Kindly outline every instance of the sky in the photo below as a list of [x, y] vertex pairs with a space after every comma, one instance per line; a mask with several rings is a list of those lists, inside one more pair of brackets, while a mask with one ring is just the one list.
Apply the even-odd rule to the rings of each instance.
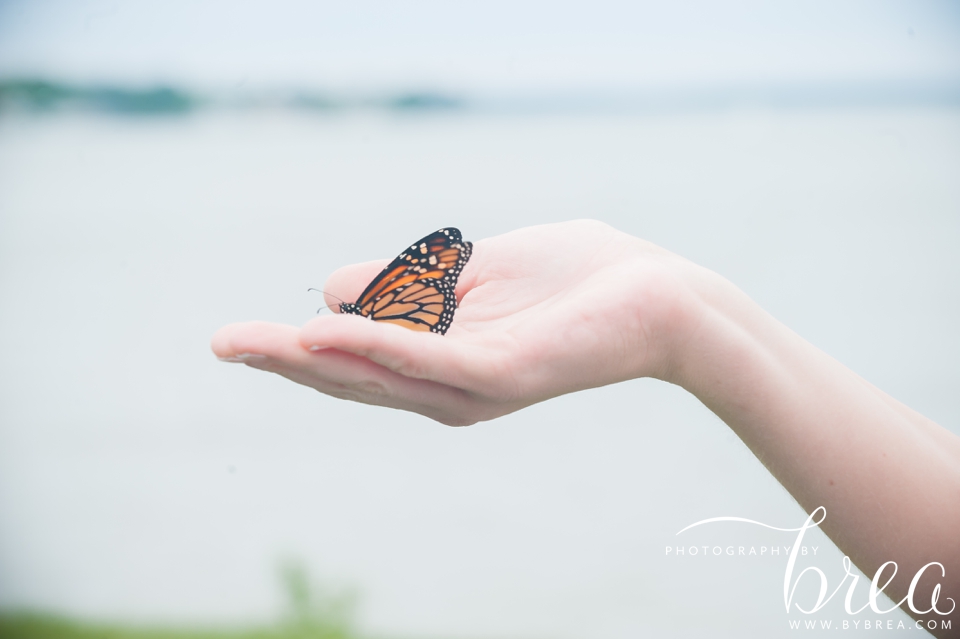
[[839, 1], [655, 2], [490, 0], [470, 3], [433, 0], [326, 2], [291, 0], [231, 2], [226, 0], [112, 1], [0, 1], [0, 77], [36, 75], [76, 81], [167, 82], [225, 87], [318, 86], [353, 89], [430, 88], [457, 91], [595, 90], [773, 84], [869, 82], [917, 82], [960, 85], [960, 2], [914, 1]]

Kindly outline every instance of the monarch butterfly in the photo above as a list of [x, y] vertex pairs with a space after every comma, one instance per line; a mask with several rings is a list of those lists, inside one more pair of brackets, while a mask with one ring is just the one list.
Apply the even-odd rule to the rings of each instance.
[[374, 278], [354, 303], [340, 303], [340, 313], [361, 315], [375, 321], [389, 322], [417, 331], [445, 334], [451, 323], [457, 306], [455, 287], [459, 275], [472, 254], [472, 243], [463, 241], [459, 229], [450, 227], [441, 229], [423, 238], [404, 251]]

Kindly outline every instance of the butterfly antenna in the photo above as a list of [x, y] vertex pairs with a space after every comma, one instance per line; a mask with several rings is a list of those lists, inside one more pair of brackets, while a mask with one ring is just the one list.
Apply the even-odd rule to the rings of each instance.
[[[328, 295], [338, 300], [342, 303], [345, 303], [345, 301], [335, 295], [326, 292], [321, 289], [311, 288], [307, 288], [308, 292], [313, 291], [319, 292], [325, 295]], [[318, 315], [323, 308], [333, 309], [333, 305], [325, 304], [324, 306], [319, 308], [317, 311]]]

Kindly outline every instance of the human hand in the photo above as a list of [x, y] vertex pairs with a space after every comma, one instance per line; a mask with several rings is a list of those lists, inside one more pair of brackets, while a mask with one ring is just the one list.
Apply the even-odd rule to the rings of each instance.
[[[693, 265], [662, 249], [595, 221], [578, 221], [527, 228], [476, 242], [471, 260], [461, 274], [456, 289], [459, 305], [452, 325], [445, 336], [414, 331], [352, 315], [333, 314], [314, 318], [301, 328], [255, 321], [222, 327], [212, 339], [212, 349], [218, 357], [276, 373], [334, 397], [417, 412], [448, 425], [466, 425], [497, 417], [560, 394], [643, 376], [669, 378], [674, 344], [692, 318], [689, 290], [685, 283]], [[324, 290], [346, 301], [356, 298], [387, 260], [342, 267], [329, 278]], [[336, 309], [336, 299], [326, 300]]]
[[[211, 347], [219, 357], [276, 373], [335, 397], [413, 411], [450, 425], [466, 425], [500, 416], [553, 396], [642, 376], [656, 377], [682, 385], [724, 420], [809, 513], [822, 506], [831, 514], [821, 527], [867, 575], [892, 561], [905, 568], [887, 589], [895, 601], [908, 594], [910, 576], [933, 560], [944, 566], [943, 592], [960, 592], [957, 545], [960, 438], [892, 399], [782, 325], [725, 279], [659, 248], [597, 222], [579, 221], [524, 229], [477, 242], [455, 290], [461, 304], [446, 335], [415, 331], [351, 314], [315, 317], [302, 328], [257, 322], [226, 326], [216, 333]], [[325, 289], [345, 300], [355, 299], [386, 261], [342, 267], [329, 278]], [[920, 601], [935, 602], [942, 585], [926, 580], [916, 592]]]

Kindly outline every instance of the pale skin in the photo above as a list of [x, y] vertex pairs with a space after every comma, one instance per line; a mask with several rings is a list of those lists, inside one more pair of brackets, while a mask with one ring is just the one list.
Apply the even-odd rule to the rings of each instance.
[[[527, 228], [478, 242], [456, 288], [460, 306], [446, 336], [422, 333], [352, 315], [321, 315], [301, 327], [256, 322], [228, 325], [216, 333], [211, 344], [217, 357], [275, 373], [335, 397], [416, 412], [445, 424], [461, 426], [496, 418], [558, 395], [641, 377], [654, 377], [683, 387], [710, 408], [735, 432], [808, 513], [823, 505], [828, 515], [821, 527], [870, 579], [883, 562], [895, 561], [900, 569], [885, 591], [896, 603], [905, 597], [913, 574], [930, 561], [944, 564], [945, 576], [935, 567], [926, 570], [914, 596], [918, 609], [929, 609], [934, 584], [942, 584], [937, 609], [949, 610], [960, 597], [960, 438], [890, 397], [796, 335], [722, 277], [654, 245], [590, 220]], [[323, 289], [339, 298], [353, 301], [387, 260], [343, 267], [331, 276]], [[948, 617], [930, 613], [918, 617], [952, 620], [952, 629], [933, 631], [940, 637], [960, 634], [960, 604]], [[866, 597], [867, 585], [861, 583], [858, 597]]]

